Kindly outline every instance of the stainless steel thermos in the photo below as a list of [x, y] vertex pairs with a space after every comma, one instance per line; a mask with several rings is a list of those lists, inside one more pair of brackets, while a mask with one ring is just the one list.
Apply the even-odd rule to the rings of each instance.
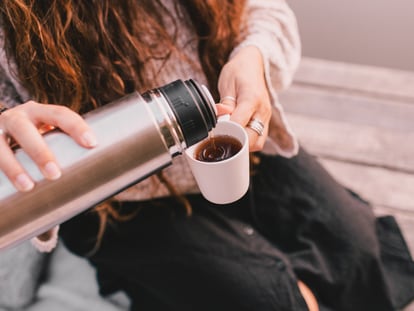
[[78, 145], [67, 135], [58, 130], [45, 134], [44, 138], [55, 156], [62, 170], [62, 175], [60, 179], [53, 181], [46, 180], [26, 153], [21, 149], [16, 151], [17, 158], [36, 182], [35, 189], [26, 193], [18, 192], [4, 174], [0, 171], [0, 249], [4, 249], [42, 233], [51, 228], [90, 208], [159, 170], [171, 164], [173, 157], [181, 153], [188, 147], [205, 138], [217, 122], [213, 99], [205, 87], [190, 79], [185, 81], [179, 80], [141, 94], [136, 92], [84, 115], [86, 121], [97, 136], [98, 146], [92, 149], [87, 149]]

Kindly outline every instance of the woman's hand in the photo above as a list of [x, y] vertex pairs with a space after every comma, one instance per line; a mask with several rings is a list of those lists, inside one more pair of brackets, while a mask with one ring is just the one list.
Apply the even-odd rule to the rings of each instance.
[[96, 146], [96, 138], [89, 127], [80, 115], [63, 106], [39, 104], [33, 101], [28, 102], [3, 112], [0, 116], [0, 158], [0, 168], [15, 186], [20, 191], [30, 191], [34, 186], [34, 182], [17, 160], [12, 149], [9, 144], [9, 138], [13, 139], [32, 159], [37, 165], [45, 178], [52, 180], [57, 179], [62, 175], [58, 164], [54, 156], [46, 144], [41, 134], [42, 128], [49, 127], [56, 127], [70, 135], [76, 142], [85, 147], [90, 148]]
[[[239, 51], [232, 58], [223, 68], [220, 74], [218, 84], [218, 88], [221, 98], [221, 103], [217, 105], [218, 115], [230, 113], [231, 117], [230, 119], [246, 127], [249, 139], [250, 151], [257, 151], [262, 149], [266, 139], [268, 131], [268, 126], [271, 115], [271, 105], [269, 93], [265, 81], [263, 59], [259, 50], [253, 46], [246, 46]], [[263, 133], [260, 133], [260, 123], [255, 126], [248, 123], [255, 119], [259, 121], [264, 125]], [[256, 126], [256, 130], [251, 128]]]

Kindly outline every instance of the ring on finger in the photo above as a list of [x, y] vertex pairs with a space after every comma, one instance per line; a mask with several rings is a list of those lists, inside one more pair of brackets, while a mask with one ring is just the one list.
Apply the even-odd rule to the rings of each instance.
[[[4, 129], [0, 128], [0, 137], [4, 137], [6, 141], [10, 146], [12, 148], [13, 148], [15, 144], [14, 141], [8, 133]], [[0, 115], [6, 111], [10, 108], [5, 107], [0, 105]]]
[[4, 129], [0, 128], [0, 137], [4, 137], [4, 138], [9, 145], [11, 143], [11, 139], [10, 137]]
[[[7, 134], [5, 130], [1, 128], [0, 129], [0, 136], [3, 136], [4, 134], [4, 137], [7, 137]], [[4, 107], [0, 105], [0, 115], [8, 109], [9, 108]]]
[[252, 118], [247, 125], [247, 127], [251, 129], [256, 132], [259, 136], [262, 136], [264, 132], [264, 126], [263, 122], [256, 118]]
[[224, 96], [224, 97], [220, 99], [220, 103], [222, 103], [226, 100], [236, 102], [236, 98], [232, 96]]
[[[12, 144], [12, 139], [10, 135], [2, 128], [0, 128], [0, 137], [4, 137], [5, 140], [9, 146]], [[0, 115], [6, 111], [10, 108], [5, 107], [0, 104]], [[12, 145], [11, 148], [13, 148]]]

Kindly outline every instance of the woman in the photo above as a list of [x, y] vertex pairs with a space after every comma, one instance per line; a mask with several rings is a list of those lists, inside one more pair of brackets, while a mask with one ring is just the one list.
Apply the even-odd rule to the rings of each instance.
[[[404, 246], [391, 256], [387, 256], [386, 242], [391, 238], [404, 245], [396, 225], [390, 220], [385, 224], [377, 221], [366, 203], [334, 182], [315, 160], [300, 148], [286, 121], [275, 92], [288, 86], [299, 61], [300, 45], [294, 16], [284, 1], [239, 1], [163, 0], [97, 1], [61, 0], [39, 1], [3, 0], [0, 6], [3, 49], [1, 56], [4, 83], [3, 102], [10, 108], [0, 115], [0, 167], [20, 191], [30, 191], [35, 185], [15, 159], [5, 135], [17, 141], [35, 161], [47, 179], [58, 179], [61, 175], [59, 165], [45, 145], [40, 132], [47, 126], [58, 127], [69, 134], [82, 146], [93, 148], [98, 142], [79, 114], [103, 105], [134, 90], [143, 91], [175, 80], [193, 78], [208, 85], [217, 100], [219, 114], [230, 113], [231, 119], [247, 128], [253, 167], [252, 185], [244, 198], [226, 206], [213, 205], [202, 198], [184, 160], [179, 156], [172, 166], [123, 192], [108, 202], [72, 219], [61, 226], [60, 235], [70, 250], [89, 259], [97, 269], [100, 288], [103, 295], [123, 289], [131, 299], [133, 310], [216, 310], [393, 310], [408, 302], [414, 291], [412, 276], [413, 264]], [[38, 237], [34, 242], [39, 248], [50, 249], [58, 229]], [[248, 127], [253, 118], [263, 123], [263, 129]], [[404, 281], [406, 291], [396, 293], [393, 286]], [[396, 258], [405, 264], [404, 269], [400, 269]]]

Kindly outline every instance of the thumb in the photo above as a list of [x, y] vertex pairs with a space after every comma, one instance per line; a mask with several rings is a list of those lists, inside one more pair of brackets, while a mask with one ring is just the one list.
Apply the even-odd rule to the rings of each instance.
[[217, 115], [219, 116], [227, 114], [232, 114], [232, 113], [234, 110], [234, 105], [228, 105], [220, 103], [218, 103], [217, 105], [216, 103]]

